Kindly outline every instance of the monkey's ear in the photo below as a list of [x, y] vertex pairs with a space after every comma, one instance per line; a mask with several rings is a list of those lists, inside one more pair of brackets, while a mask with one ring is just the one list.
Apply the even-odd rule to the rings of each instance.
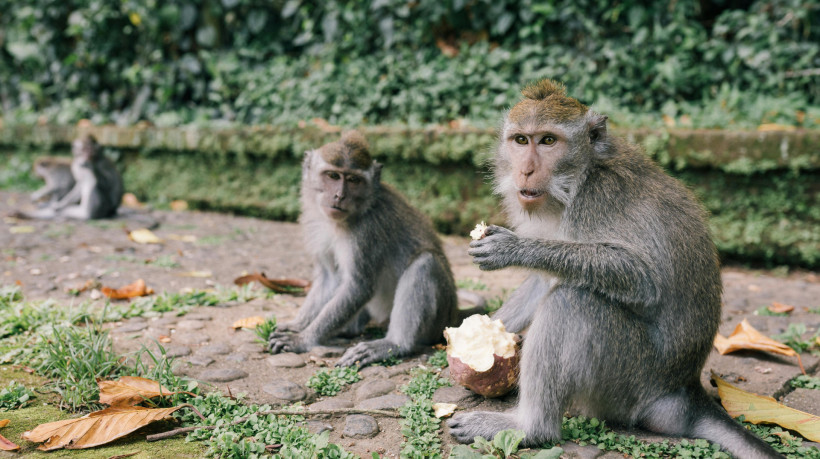
[[590, 111], [587, 119], [590, 144], [595, 152], [600, 156], [606, 155], [608, 148], [608, 143], [607, 122], [608, 116], [595, 113]]

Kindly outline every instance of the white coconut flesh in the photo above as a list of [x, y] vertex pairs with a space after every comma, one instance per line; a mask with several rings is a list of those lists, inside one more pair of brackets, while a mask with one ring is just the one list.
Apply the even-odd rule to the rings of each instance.
[[447, 353], [452, 357], [457, 358], [474, 370], [480, 372], [489, 370], [495, 362], [494, 355], [504, 358], [512, 358], [515, 353], [515, 335], [506, 331], [505, 327], [500, 320], [491, 320], [489, 316], [476, 314], [465, 319], [458, 328], [449, 327], [445, 329], [444, 334], [448, 342]]

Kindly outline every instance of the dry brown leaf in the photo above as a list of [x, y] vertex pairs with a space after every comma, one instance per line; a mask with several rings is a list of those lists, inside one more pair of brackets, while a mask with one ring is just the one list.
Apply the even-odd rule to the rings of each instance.
[[[20, 446], [8, 440], [4, 436], [0, 435], [0, 450], [7, 451], [15, 451], [20, 449]], [[7, 426], [11, 421], [8, 419], [0, 420], [0, 428]]]
[[7, 426], [10, 422], [10, 420], [8, 419], [2, 419], [4, 420], [0, 420], [0, 428]]
[[741, 323], [737, 325], [730, 337], [726, 338], [719, 334], [715, 336], [714, 344], [715, 348], [723, 355], [740, 350], [757, 350], [775, 353], [783, 355], [797, 357], [798, 363], [802, 372], [805, 373], [799, 354], [788, 346], [765, 336], [751, 326], [745, 318]]
[[164, 241], [158, 237], [152, 232], [149, 229], [143, 228], [130, 231], [128, 231], [128, 237], [134, 242], [141, 244], [160, 244]]
[[158, 341], [165, 344], [170, 343], [172, 340], [169, 336], [165, 335], [161, 335], [158, 337]]
[[188, 210], [189, 206], [187, 202], [188, 201], [180, 200], [174, 200], [169, 203], [169, 208], [170, 206], [171, 210], [179, 212], [183, 211]]
[[100, 285], [98, 281], [94, 279], [87, 279], [84, 283], [75, 285], [74, 287], [67, 287], [66, 291], [70, 293], [79, 293], [96, 288]]
[[788, 313], [794, 311], [794, 306], [789, 305], [777, 302], [773, 302], [772, 305], [767, 308], [770, 312], [775, 313]]
[[305, 293], [310, 289], [311, 282], [301, 279], [289, 278], [271, 279], [266, 277], [264, 273], [254, 273], [234, 279], [235, 285], [244, 285], [254, 281], [258, 282], [264, 286], [278, 293]]
[[135, 405], [145, 400], [159, 396], [166, 396], [178, 393], [161, 386], [159, 382], [145, 378], [130, 376], [124, 376], [116, 381], [98, 381], [98, 385], [100, 390], [99, 399], [100, 403], [111, 405]]
[[188, 405], [183, 405], [167, 408], [159, 408], [153, 409], [137, 406], [121, 406], [112, 406], [100, 411], [90, 413], [80, 418], [58, 421], [39, 425], [35, 429], [23, 433], [22, 438], [34, 442], [45, 442], [37, 448], [43, 451], [48, 451], [62, 448], [73, 449], [82, 449], [102, 445], [124, 436], [152, 422], [164, 419], [177, 410]]
[[232, 324], [232, 328], [236, 329], [240, 328], [253, 329], [258, 325], [265, 322], [264, 318], [260, 316], [253, 316], [240, 319], [236, 321]]
[[777, 402], [774, 398], [750, 393], [742, 390], [721, 379], [713, 373], [712, 377], [717, 384], [719, 396], [724, 407], [732, 417], [744, 416], [745, 420], [754, 424], [767, 423], [776, 424], [799, 433], [805, 438], [815, 442], [820, 441], [820, 417], [791, 408]]
[[146, 285], [144, 279], [139, 279], [134, 282], [118, 289], [114, 289], [107, 287], [102, 287], [101, 290], [102, 294], [109, 298], [116, 300], [119, 299], [126, 299], [134, 297], [145, 296], [154, 293], [154, 290]]

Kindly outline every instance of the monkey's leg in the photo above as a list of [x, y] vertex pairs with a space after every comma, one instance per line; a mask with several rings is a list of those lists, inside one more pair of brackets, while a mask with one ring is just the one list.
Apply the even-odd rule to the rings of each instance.
[[784, 458], [765, 442], [734, 420], [712, 400], [708, 396], [697, 381], [690, 386], [656, 400], [646, 410], [641, 425], [649, 430], [669, 435], [700, 438], [716, 443], [737, 458], [751, 459], [762, 458]]
[[388, 330], [386, 337], [378, 340], [362, 342], [347, 350], [336, 365], [347, 366], [357, 364], [363, 366], [392, 357], [401, 357], [414, 352], [419, 344], [437, 339], [445, 324], [437, 318], [453, 305], [445, 303], [453, 300], [453, 294], [448, 298], [439, 285], [439, 279], [446, 279], [447, 272], [431, 254], [425, 253], [418, 256], [407, 268], [399, 279], [395, 292]]
[[508, 332], [519, 333], [528, 326], [529, 326], [538, 304], [549, 291], [552, 281], [547, 281], [542, 274], [532, 274], [517, 288], [499, 310], [492, 315], [493, 319], [500, 319]]
[[81, 200], [83, 192], [81, 183], [77, 183], [64, 197], [52, 205], [52, 209], [58, 211], [72, 205], [81, 203]]
[[[491, 440], [500, 430], [515, 429], [524, 431], [525, 435], [521, 445], [529, 447], [537, 447], [548, 441], [560, 439], [562, 416], [568, 402], [569, 393], [567, 379], [563, 366], [559, 364], [561, 345], [552, 340], [556, 333], [550, 316], [538, 310], [527, 334], [530, 338], [523, 340], [519, 385], [519, 401], [516, 409], [506, 412], [477, 411], [457, 414], [447, 423], [450, 428], [450, 432], [459, 442], [470, 443], [477, 435]], [[548, 301], [566, 301], [559, 295], [550, 295]], [[540, 309], [547, 309], [551, 307], [542, 300], [536, 305]]]
[[323, 306], [333, 297], [334, 291], [338, 286], [337, 275], [331, 268], [317, 263], [316, 271], [314, 277], [314, 281], [295, 319], [281, 324], [277, 327], [277, 331], [282, 332], [288, 331], [295, 332], [299, 332], [305, 329], [309, 325], [312, 320], [318, 316]]

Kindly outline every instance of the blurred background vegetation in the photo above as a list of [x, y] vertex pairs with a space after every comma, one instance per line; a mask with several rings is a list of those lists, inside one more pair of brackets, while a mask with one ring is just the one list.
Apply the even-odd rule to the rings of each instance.
[[[674, 0], [663, 2], [592, 0], [560, 1], [514, 0], [0, 0], [0, 152], [9, 158], [0, 169], [0, 188], [31, 189], [38, 183], [29, 174], [32, 159], [48, 149], [65, 155], [72, 133], [61, 129], [86, 118], [94, 125], [117, 124], [124, 130], [99, 139], [122, 169], [128, 190], [157, 205], [184, 198], [194, 207], [289, 220], [298, 218], [299, 157], [304, 150], [337, 138], [340, 127], [365, 127], [377, 158], [387, 164], [384, 177], [431, 217], [439, 231], [465, 234], [478, 220], [503, 221], [482, 166], [503, 111], [518, 100], [521, 85], [546, 76], [566, 82], [570, 94], [608, 115], [617, 132], [634, 136], [656, 160], [695, 191], [712, 214], [711, 227], [724, 259], [820, 268], [820, 154], [816, 142], [820, 121], [820, 0]], [[697, 128], [718, 128], [727, 134], [706, 146]]]
[[611, 115], [614, 122], [628, 126], [678, 125], [699, 127], [746, 128], [765, 123], [817, 127], [820, 122], [820, 0], [676, 0], [665, 2], [590, 0], [567, 1], [505, 0], [325, 0], [18, 0], [0, 2], [0, 99], [6, 123], [42, 121], [64, 124], [87, 118], [96, 123], [132, 124], [145, 119], [162, 126], [199, 122], [287, 125], [318, 116], [334, 124], [440, 124], [463, 120], [478, 126], [495, 124], [501, 111], [515, 101], [522, 83], [547, 76], [567, 81], [571, 94]]

